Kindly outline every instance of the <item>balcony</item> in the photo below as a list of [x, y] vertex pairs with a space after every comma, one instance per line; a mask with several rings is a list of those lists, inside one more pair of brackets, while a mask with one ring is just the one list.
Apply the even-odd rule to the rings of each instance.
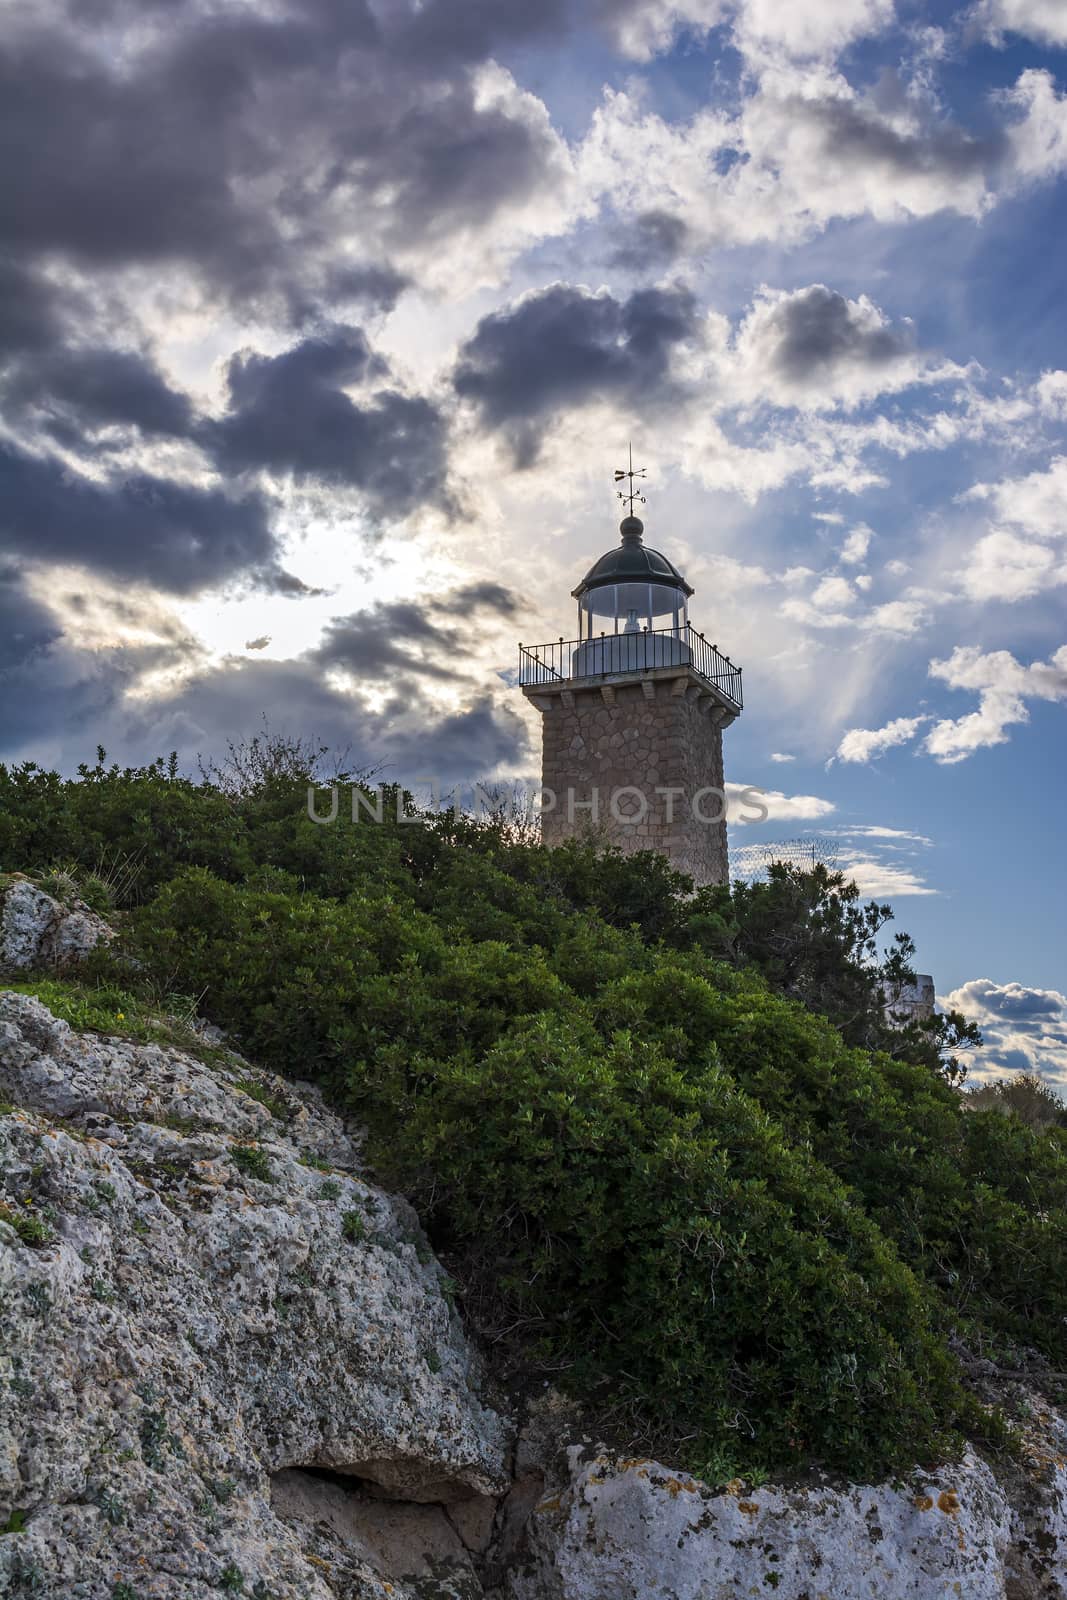
[[686, 622], [683, 626], [607, 634], [595, 637], [536, 646], [519, 646], [519, 684], [522, 688], [562, 684], [583, 680], [608, 680], [627, 673], [643, 674], [676, 666], [686, 666], [739, 713], [743, 707], [741, 670]]

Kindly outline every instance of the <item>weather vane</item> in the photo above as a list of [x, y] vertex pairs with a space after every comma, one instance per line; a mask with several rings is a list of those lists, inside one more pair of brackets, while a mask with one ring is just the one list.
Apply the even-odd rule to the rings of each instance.
[[617, 496], [621, 501], [628, 503], [630, 516], [634, 514], [633, 509], [635, 500], [644, 505], [646, 499], [635, 484], [636, 479], [646, 477], [646, 468], [634, 469], [632, 463], [632, 442], [629, 446], [629, 468], [624, 470], [620, 469], [614, 471], [614, 479], [616, 483], [629, 478], [629, 491], [617, 490]]

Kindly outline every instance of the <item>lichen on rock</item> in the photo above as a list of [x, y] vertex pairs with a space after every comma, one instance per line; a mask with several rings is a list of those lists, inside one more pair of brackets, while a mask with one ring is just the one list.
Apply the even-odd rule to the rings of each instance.
[[7, 879], [0, 897], [0, 971], [12, 974], [38, 968], [64, 968], [81, 962], [97, 946], [110, 942], [114, 932], [107, 923], [79, 900], [67, 904], [51, 896], [29, 878], [16, 874]]
[[[251, 1070], [238, 1060], [209, 1067], [178, 1051], [75, 1032], [27, 995], [0, 994], [0, 1097], [12, 1104], [0, 1124], [0, 1369], [0, 1529], [0, 1594], [110, 1600], [116, 1590], [150, 1600], [199, 1600], [227, 1592], [307, 1600], [407, 1592], [354, 1553], [340, 1588], [300, 1528], [271, 1505], [272, 1476], [290, 1469], [329, 1469], [418, 1502], [496, 1495], [506, 1484], [508, 1426], [481, 1396], [482, 1376], [410, 1206], [377, 1190], [360, 1175], [358, 1142], [313, 1090], [274, 1084], [289, 1103], [284, 1122], [239, 1086]], [[37, 1219], [42, 1238], [28, 1243], [9, 1217]], [[354, 1210], [367, 1220], [357, 1243], [343, 1225]]]

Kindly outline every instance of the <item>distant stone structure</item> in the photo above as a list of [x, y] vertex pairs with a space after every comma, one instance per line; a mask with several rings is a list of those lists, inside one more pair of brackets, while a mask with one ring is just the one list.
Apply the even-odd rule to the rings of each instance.
[[884, 1010], [887, 1021], [894, 1027], [905, 1028], [914, 1023], [929, 1019], [935, 1012], [935, 987], [932, 975], [918, 974], [914, 983], [888, 989], [884, 992]]
[[688, 617], [689, 583], [666, 557], [643, 543], [643, 523], [631, 513], [620, 523], [621, 543], [599, 559], [572, 593], [578, 604], [578, 639], [541, 646], [520, 646], [519, 686], [543, 716], [542, 832], [549, 845], [586, 832], [627, 851], [657, 850], [700, 885], [729, 882], [722, 734], [742, 711], [741, 671], [691, 626]]

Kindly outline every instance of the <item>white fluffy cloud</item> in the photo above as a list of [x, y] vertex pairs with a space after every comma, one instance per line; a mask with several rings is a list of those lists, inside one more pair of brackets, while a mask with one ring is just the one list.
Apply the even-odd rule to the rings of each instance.
[[[743, 785], [729, 782], [725, 786], [728, 798], [728, 820], [734, 825], [765, 821], [776, 822], [786, 820], [812, 820], [831, 814], [836, 808], [834, 803], [823, 798], [809, 795], [788, 795], [779, 791], [747, 788]], [[758, 798], [758, 803], [767, 809], [767, 817], [762, 819], [752, 815], [756, 802], [748, 797], [754, 793]]]
[[874, 535], [872, 529], [864, 523], [860, 523], [850, 531], [840, 551], [840, 561], [846, 565], [861, 565], [865, 560]]
[[778, 0], [647, 0], [620, 10], [613, 29], [617, 44], [632, 60], [645, 61], [669, 48], [680, 32], [690, 29], [701, 34], [724, 22], [731, 23], [733, 43], [750, 58], [771, 54], [804, 59], [831, 57], [856, 40], [881, 32], [894, 21], [894, 0], [790, 0], [787, 5]]
[[[657, 215], [680, 219], [691, 249], [763, 242], [797, 243], [820, 232], [834, 220], [866, 216], [884, 224], [950, 212], [979, 219], [1003, 198], [1067, 170], [1067, 102], [1048, 71], [1029, 68], [995, 98], [998, 121], [991, 133], [974, 133], [946, 116], [938, 96], [917, 76], [911, 83], [889, 71], [872, 88], [858, 88], [827, 61], [792, 61], [772, 50], [753, 75], [754, 86], [735, 111], [706, 105], [685, 122], [669, 121], [647, 109], [639, 87], [606, 91], [577, 154], [577, 169], [584, 194], [600, 204], [609, 198], [620, 213], [642, 215], [655, 194]], [[779, 38], [808, 36], [819, 54], [817, 14], [831, 16], [836, 8], [766, 0], [759, 16], [779, 15]], [[753, 22], [742, 37], [760, 48]]]
[[1067, 45], [1067, 10], [1061, 0], [980, 0], [973, 14], [995, 42], [1003, 43], [1003, 35], [1007, 32], [1019, 34], [1041, 43], [1056, 45]]
[[979, 540], [972, 551], [963, 575], [963, 587], [969, 598], [982, 602], [998, 600], [1012, 602], [1030, 598], [1052, 584], [1067, 583], [1067, 564], [1058, 563], [1055, 554], [1047, 545], [1020, 537], [1006, 529], [995, 529]]
[[860, 892], [880, 900], [907, 897], [936, 895], [938, 891], [926, 883], [920, 873], [913, 868], [895, 861], [881, 859], [872, 853], [859, 851], [843, 854], [838, 868], [858, 885]]
[[1028, 987], [1017, 982], [997, 983], [987, 977], [970, 980], [941, 999], [944, 1007], [958, 1010], [979, 1024], [986, 1044], [974, 1059], [970, 1075], [973, 1081], [990, 1080], [1020, 1071], [1036, 1073], [1061, 1090], [1067, 1089], [1067, 996], [1058, 991]]
[[[963, 497], [964, 501], [983, 502], [990, 506], [996, 523], [975, 544], [963, 574], [963, 589], [970, 598], [978, 601], [1001, 600], [1011, 602], [1027, 599], [1044, 590], [1067, 583], [1067, 561], [1056, 550], [1052, 542], [1067, 536], [1067, 456], [1056, 456], [1046, 469], [992, 483], [978, 483]], [[1038, 385], [1039, 401], [1046, 407], [1058, 399], [1060, 373], [1047, 374]]]
[[853, 728], [848, 730], [841, 739], [835, 754], [835, 759], [848, 763], [866, 764], [892, 748], [910, 742], [928, 717], [918, 716], [911, 718], [897, 718], [878, 729]]
[[925, 738], [923, 748], [941, 764], [953, 764], [966, 759], [978, 750], [1008, 742], [1008, 727], [1029, 721], [1028, 700], [1067, 701], [1067, 644], [1056, 651], [1049, 661], [1024, 666], [1008, 651], [983, 652], [975, 646], [957, 646], [948, 659], [930, 661], [929, 675], [946, 683], [950, 688], [975, 692], [980, 696], [978, 709], [958, 719], [939, 720]]
[[892, 24], [894, 17], [893, 0], [788, 0], [746, 0], [739, 10], [734, 35], [747, 54], [779, 52], [794, 58], [832, 57], [857, 40], [879, 33]]
[[[1048, 468], [1015, 478], [1007, 478], [994, 483], [978, 483], [968, 493], [965, 499], [989, 502], [998, 520], [1018, 527], [1039, 538], [1058, 538], [1067, 535], [1067, 455], [1054, 457]], [[1064, 374], [1049, 374], [1043, 382], [1052, 377], [1061, 378]]]
[[[913, 385], [937, 383], [963, 374], [961, 367], [928, 357], [917, 349], [913, 325], [908, 321], [895, 323], [864, 294], [852, 300], [820, 283], [791, 291], [776, 291], [763, 286], [739, 329], [727, 366], [731, 395], [740, 403], [763, 400], [807, 410], [850, 409], [879, 395], [898, 392]], [[860, 549], [863, 536], [860, 530], [854, 546]]]

